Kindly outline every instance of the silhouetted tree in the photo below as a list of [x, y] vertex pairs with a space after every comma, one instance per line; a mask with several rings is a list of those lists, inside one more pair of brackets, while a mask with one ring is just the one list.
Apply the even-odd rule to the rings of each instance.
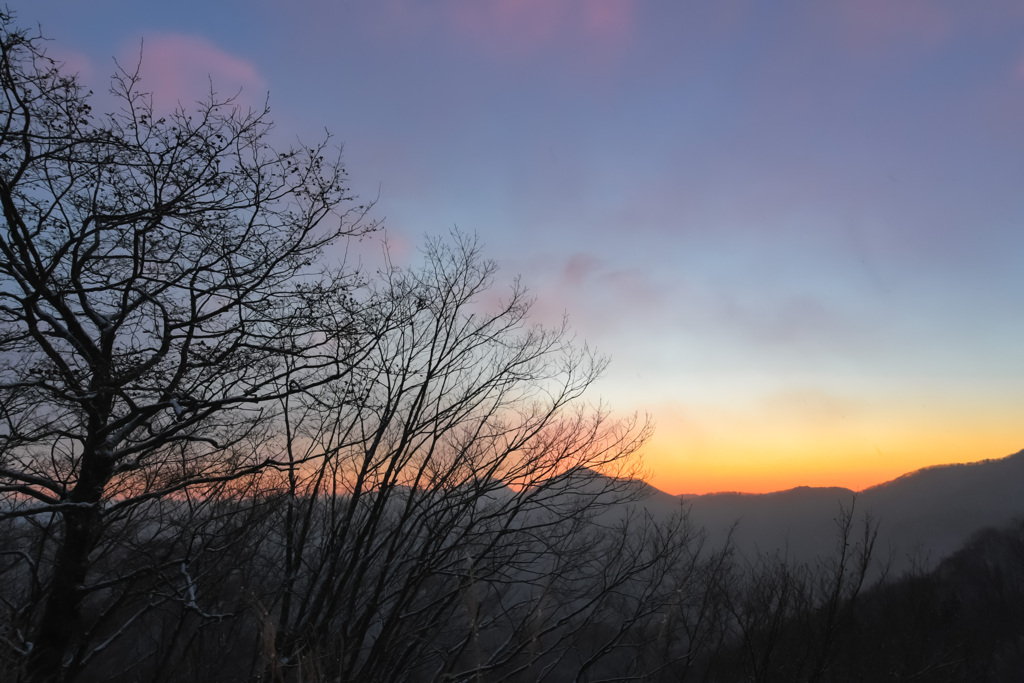
[[358, 680], [560, 679], [614, 666], [628, 677], [643, 673], [617, 654], [655, 616], [688, 535], [681, 533], [682, 517], [660, 525], [622, 505], [637, 492], [633, 456], [649, 434], [649, 425], [580, 402], [606, 361], [574, 345], [567, 326], [550, 329], [528, 323], [529, 300], [517, 286], [488, 306], [495, 269], [469, 237], [429, 243], [420, 268], [385, 267], [370, 281], [323, 262], [326, 247], [374, 228], [345, 189], [341, 164], [325, 159], [326, 145], [277, 153], [269, 144], [267, 111], [245, 112], [213, 94], [193, 112], [157, 113], [134, 72], [119, 70], [111, 82], [120, 110], [94, 117], [87, 92], [43, 54], [39, 37], [18, 29], [6, 13], [0, 16], [0, 204], [0, 520], [4, 541], [0, 576], [10, 587], [3, 602], [3, 673], [34, 681], [83, 678]]
[[[264, 534], [268, 564], [257, 591], [274, 633], [262, 655], [284, 676], [313, 671], [330, 680], [375, 681], [453, 679], [475, 676], [494, 681], [527, 669], [585, 668], [651, 607], [647, 592], [660, 590], [666, 563], [682, 539], [642, 520], [598, 520], [599, 514], [633, 496], [634, 454], [649, 432], [647, 425], [611, 419], [607, 413], [578, 402], [605, 362], [573, 347], [567, 328], [545, 329], [528, 323], [529, 300], [516, 286], [495, 306], [480, 301], [490, 293], [496, 264], [483, 259], [474, 240], [456, 234], [450, 241], [430, 241], [417, 268], [386, 267], [367, 288], [361, 346], [372, 350], [352, 372], [300, 397], [289, 398], [285, 416], [291, 465], [283, 475], [282, 513]], [[616, 606], [618, 629], [590, 639], [586, 656], [576, 637], [606, 614], [616, 594], [631, 596]]]
[[869, 515], [865, 516], [859, 533], [855, 533], [856, 498], [848, 509], [842, 508], [836, 520], [837, 542], [833, 553], [820, 560], [809, 588], [812, 617], [807, 628], [808, 635], [806, 642], [811, 644], [809, 656], [810, 672], [807, 680], [811, 683], [822, 681], [833, 662], [839, 642], [844, 636], [871, 569], [879, 526]]
[[281, 454], [264, 447], [282, 400], [347, 373], [350, 274], [333, 272], [319, 261], [323, 249], [343, 237], [364, 232], [364, 207], [351, 207], [341, 164], [326, 158], [327, 145], [278, 152], [269, 145], [267, 111], [247, 112], [213, 94], [193, 112], [156, 113], [135, 72], [119, 70], [111, 84], [121, 109], [96, 117], [81, 86], [43, 53], [40, 37], [14, 27], [9, 12], [0, 19], [0, 203], [5, 221], [0, 232], [0, 490], [5, 518], [19, 517], [37, 530], [35, 548], [16, 553], [33, 587], [28, 604], [13, 609], [18, 626], [5, 632], [7, 652], [25, 659], [29, 680], [55, 680], [81, 663], [80, 644], [90, 637], [81, 616], [82, 601], [108, 583], [91, 574], [110, 524], [144, 501], [200, 491], [273, 465]]
[[836, 520], [835, 550], [811, 563], [795, 562], [780, 553], [760, 555], [745, 564], [737, 562], [728, 564], [720, 581], [724, 594], [718, 609], [724, 612], [724, 636], [716, 646], [707, 648], [703, 654], [711, 680], [745, 680], [771, 682], [847, 680], [835, 674], [834, 666], [837, 659], [859, 649], [855, 625], [855, 613], [863, 599], [865, 584], [875, 567], [875, 542], [878, 524], [868, 515], [858, 524], [852, 507], [841, 508]]

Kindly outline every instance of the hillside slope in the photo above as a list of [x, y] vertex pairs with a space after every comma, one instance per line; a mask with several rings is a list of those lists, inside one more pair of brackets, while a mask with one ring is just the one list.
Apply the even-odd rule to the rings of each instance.
[[799, 561], [810, 561], [836, 547], [836, 521], [842, 509], [854, 508], [858, 520], [867, 514], [880, 525], [876, 557], [892, 557], [892, 570], [898, 573], [914, 567], [927, 570], [962, 546], [974, 532], [987, 527], [1002, 526], [1024, 515], [1024, 450], [1008, 457], [969, 464], [938, 466], [909, 473], [889, 482], [858, 492], [843, 488], [800, 487], [768, 494], [721, 493], [675, 497], [655, 489], [641, 504], [657, 517], [677, 508], [680, 497], [689, 509], [692, 523], [704, 528], [715, 543], [722, 543], [730, 532], [738, 550], [751, 558], [759, 552], [777, 553]]

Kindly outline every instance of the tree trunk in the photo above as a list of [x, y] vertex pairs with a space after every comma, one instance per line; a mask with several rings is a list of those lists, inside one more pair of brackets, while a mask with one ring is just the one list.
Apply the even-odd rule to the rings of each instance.
[[89, 567], [89, 555], [101, 533], [103, 521], [98, 504], [112, 472], [108, 457], [95, 455], [83, 457], [81, 478], [68, 497], [68, 502], [81, 504], [63, 510], [64, 534], [56, 559], [42, 618], [37, 628], [26, 666], [27, 680], [31, 683], [48, 683], [65, 680], [65, 661], [79, 629], [83, 586]]

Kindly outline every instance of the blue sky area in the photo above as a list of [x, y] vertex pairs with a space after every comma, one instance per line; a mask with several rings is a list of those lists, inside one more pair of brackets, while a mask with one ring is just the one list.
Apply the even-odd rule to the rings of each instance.
[[861, 488], [928, 464], [1001, 457], [1024, 445], [1024, 3], [865, 0], [681, 2], [677, 0], [332, 0], [175, 2], [37, 0], [12, 3], [22, 25], [40, 24], [53, 54], [101, 94], [115, 63], [135, 64], [142, 46], [144, 80], [162, 107], [193, 103], [213, 86], [245, 103], [270, 102], [282, 144], [319, 139], [327, 128], [341, 144], [355, 191], [376, 203], [396, 259], [412, 259], [423, 238], [458, 228], [478, 234], [508, 280], [518, 273], [537, 299], [536, 319], [555, 323], [566, 312], [583, 340], [614, 358], [610, 371], [593, 389], [619, 411], [648, 411], [659, 426], [645, 457], [650, 481], [669, 492], [765, 491], [805, 484]]

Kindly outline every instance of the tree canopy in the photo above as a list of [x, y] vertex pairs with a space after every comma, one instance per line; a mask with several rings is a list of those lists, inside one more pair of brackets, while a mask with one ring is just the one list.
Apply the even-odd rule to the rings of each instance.
[[[481, 617], [463, 618], [466, 600], [498, 608], [503, 618], [487, 622], [506, 635], [528, 629], [555, 591], [609, 597], [599, 577], [630, 581], [654, 567], [639, 546], [626, 566], [606, 554], [627, 537], [598, 541], [582, 524], [618, 492], [627, 492], [635, 454], [650, 430], [636, 420], [621, 422], [579, 401], [605, 362], [575, 345], [568, 327], [546, 329], [529, 322], [530, 298], [515, 284], [496, 305], [483, 305], [496, 271], [472, 238], [459, 234], [427, 244], [419, 267], [387, 265], [370, 278], [329, 259], [327, 251], [378, 227], [346, 186], [346, 172], [330, 142], [280, 151], [271, 144], [269, 111], [247, 111], [214, 92], [192, 109], [156, 112], [136, 70], [118, 69], [110, 82], [116, 110], [94, 113], [89, 91], [45, 54], [41, 37], [16, 27], [7, 12], [0, 16], [0, 201], [0, 513], [9, 546], [1, 572], [13, 589], [5, 604], [4, 660], [29, 681], [72, 679], [119, 660], [126, 676], [180, 652], [182, 633], [192, 638], [229, 620], [246, 624], [248, 642], [270, 637], [256, 661], [270, 672], [299, 663], [347, 680], [392, 680], [411, 657], [444, 673], [471, 667], [520, 668], [525, 646], [518, 640], [480, 655]], [[604, 599], [562, 602], [562, 625], [593, 619]], [[131, 634], [142, 625], [161, 636], [132, 655]], [[244, 576], [248, 598], [221, 599]], [[560, 629], [543, 651], [564, 647], [568, 631]], [[210, 579], [215, 564], [232, 570]]]

